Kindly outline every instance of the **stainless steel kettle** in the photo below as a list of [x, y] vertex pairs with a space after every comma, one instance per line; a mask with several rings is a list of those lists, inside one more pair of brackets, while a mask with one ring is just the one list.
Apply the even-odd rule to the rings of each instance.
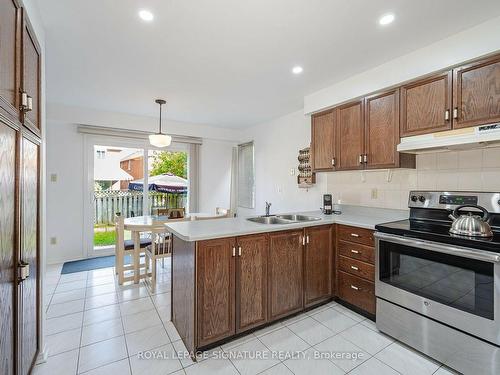
[[[455, 208], [453, 212], [448, 216], [453, 220], [452, 225], [449, 231], [450, 233], [458, 235], [476, 237], [490, 237], [494, 235], [489, 224], [489, 212], [484, 208], [477, 205], [462, 205]], [[460, 210], [467, 207], [468, 208], [475, 208], [482, 211], [482, 216], [476, 215], [469, 211], [468, 213], [459, 215]]]

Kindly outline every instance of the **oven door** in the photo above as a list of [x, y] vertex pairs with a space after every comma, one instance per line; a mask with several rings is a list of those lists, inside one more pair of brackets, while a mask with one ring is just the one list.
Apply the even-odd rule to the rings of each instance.
[[376, 232], [376, 296], [383, 299], [498, 345], [500, 345], [500, 309], [498, 296], [500, 291], [500, 255], [496, 253], [433, 242]]

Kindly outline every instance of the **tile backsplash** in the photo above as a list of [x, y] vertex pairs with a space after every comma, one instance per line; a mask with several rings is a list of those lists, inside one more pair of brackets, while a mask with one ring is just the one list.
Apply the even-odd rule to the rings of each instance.
[[409, 191], [419, 189], [426, 190], [491, 191], [500, 192], [500, 147], [458, 151], [452, 151], [417, 155], [417, 169], [409, 169], [335, 172], [327, 173], [327, 188], [329, 193], [333, 194], [334, 201], [340, 199], [342, 203], [377, 207], [406, 209]]

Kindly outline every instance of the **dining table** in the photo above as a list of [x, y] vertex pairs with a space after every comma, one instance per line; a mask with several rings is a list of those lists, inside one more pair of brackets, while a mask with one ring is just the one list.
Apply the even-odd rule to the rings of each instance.
[[131, 238], [134, 244], [134, 250], [132, 259], [134, 272], [134, 283], [139, 283], [140, 277], [140, 239], [141, 233], [164, 229], [164, 224], [170, 220], [168, 216], [147, 215], [145, 216], [138, 216], [126, 218], [124, 220], [124, 230], [131, 231]]
[[[134, 283], [139, 283], [140, 277], [140, 239], [141, 233], [152, 232], [160, 230], [160, 231], [164, 228], [164, 224], [171, 220], [180, 220], [178, 219], [171, 219], [167, 216], [161, 215], [146, 215], [142, 216], [138, 216], [126, 218], [124, 220], [124, 230], [131, 231], [131, 238], [134, 244], [134, 250], [132, 259], [134, 272]], [[185, 220], [190, 220], [191, 217], [208, 217], [212, 215], [200, 212], [192, 213], [185, 217]]]

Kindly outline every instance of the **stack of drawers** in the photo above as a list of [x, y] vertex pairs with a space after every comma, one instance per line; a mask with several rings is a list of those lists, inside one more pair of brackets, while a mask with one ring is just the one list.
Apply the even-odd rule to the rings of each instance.
[[375, 269], [374, 265], [375, 255], [373, 231], [366, 229], [343, 225], [339, 225], [337, 229], [338, 279], [338, 297], [343, 300], [364, 310], [371, 314], [375, 314], [375, 298], [374, 287]]

